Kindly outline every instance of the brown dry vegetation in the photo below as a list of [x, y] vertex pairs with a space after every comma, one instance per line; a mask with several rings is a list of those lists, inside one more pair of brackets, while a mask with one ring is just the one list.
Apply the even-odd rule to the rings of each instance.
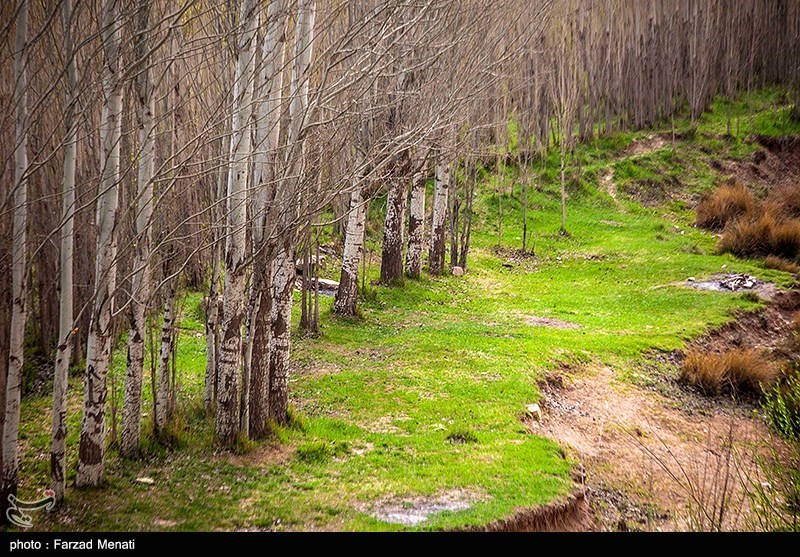
[[728, 223], [753, 212], [756, 205], [751, 193], [746, 186], [736, 182], [732, 182], [721, 186], [701, 201], [696, 210], [696, 223], [698, 227], [714, 230], [722, 230]]
[[794, 187], [784, 187], [774, 191], [763, 204], [756, 204], [748, 191], [744, 186], [736, 184], [726, 184], [719, 188], [699, 205], [697, 211], [697, 224], [703, 228], [718, 229], [724, 226], [724, 231], [718, 247], [721, 253], [728, 252], [740, 257], [755, 258], [773, 256], [770, 264], [777, 265], [777, 257], [790, 263], [800, 255], [800, 221], [791, 218], [795, 210], [795, 202], [800, 208], [800, 193], [795, 198]]
[[768, 195], [764, 203], [764, 207], [768, 211], [786, 218], [800, 218], [800, 181], [788, 184], [783, 184], [772, 189]]
[[779, 270], [793, 274], [800, 272], [800, 266], [793, 262], [773, 255], [770, 255], [766, 257], [764, 264], [766, 268]]
[[767, 357], [763, 351], [755, 349], [734, 348], [725, 352], [720, 353], [695, 349], [690, 350], [687, 354], [681, 369], [681, 379], [699, 388], [705, 392], [716, 394], [728, 391], [736, 393], [744, 391], [759, 392], [762, 387], [770, 386], [777, 379], [780, 370], [778, 365]]

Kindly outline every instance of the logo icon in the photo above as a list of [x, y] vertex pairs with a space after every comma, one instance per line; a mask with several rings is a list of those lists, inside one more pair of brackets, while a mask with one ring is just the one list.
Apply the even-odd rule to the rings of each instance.
[[32, 518], [27, 512], [39, 510], [43, 508], [50, 512], [55, 506], [56, 501], [54, 491], [49, 489], [44, 491], [44, 498], [34, 501], [23, 501], [12, 494], [7, 497], [10, 504], [6, 512], [7, 519], [10, 523], [22, 528], [29, 528], [33, 525]]

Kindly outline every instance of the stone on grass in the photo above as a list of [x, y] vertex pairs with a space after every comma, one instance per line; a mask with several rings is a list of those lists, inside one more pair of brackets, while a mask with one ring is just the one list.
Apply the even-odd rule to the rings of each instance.
[[526, 407], [526, 409], [529, 415], [537, 421], [542, 421], [542, 414], [540, 406], [537, 404], [531, 404]]

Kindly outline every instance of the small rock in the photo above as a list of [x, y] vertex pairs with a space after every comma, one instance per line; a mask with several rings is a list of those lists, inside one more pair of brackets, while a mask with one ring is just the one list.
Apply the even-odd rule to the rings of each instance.
[[536, 420], [541, 422], [542, 418], [542, 413], [540, 408], [538, 404], [531, 404], [526, 407], [528, 414]]
[[694, 277], [688, 277], [687, 281], [690, 282], [695, 282], [696, 280], [696, 278]]
[[720, 267], [723, 269], [727, 268], [727, 264], [724, 264]]
[[153, 478], [147, 477], [140, 477], [135, 480], [138, 483], [140, 483], [148, 485], [152, 485], [156, 482]]
[[463, 268], [459, 266], [454, 266], [451, 271], [451, 274], [458, 277], [463, 276], [464, 272]]

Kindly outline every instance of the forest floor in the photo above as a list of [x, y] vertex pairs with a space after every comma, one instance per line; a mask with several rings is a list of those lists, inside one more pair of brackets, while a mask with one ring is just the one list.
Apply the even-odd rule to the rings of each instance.
[[[782, 172], [778, 155], [758, 143], [755, 137], [800, 134], [779, 91], [767, 90], [731, 103], [719, 102], [701, 119], [697, 134], [678, 133], [674, 143], [667, 129], [617, 134], [577, 147], [570, 179], [566, 236], [561, 235], [556, 153], [535, 170], [529, 198], [528, 225], [534, 244], [531, 253], [521, 253], [521, 191], [516, 168], [485, 175], [476, 200], [473, 245], [467, 273], [461, 277], [424, 277], [395, 288], [372, 286], [357, 319], [340, 319], [330, 313], [331, 299], [323, 299], [320, 337], [293, 339], [294, 372], [290, 382], [292, 423], [261, 444], [243, 444], [234, 454], [214, 450], [213, 424], [200, 409], [205, 358], [201, 293], [189, 293], [182, 303], [177, 363], [181, 409], [168, 449], [146, 434], [143, 460], [121, 461], [112, 443], [108, 456], [106, 487], [96, 490], [69, 490], [66, 508], [34, 519], [36, 530], [369, 530], [478, 528], [566, 498], [576, 490], [587, 489], [593, 529], [694, 528], [697, 508], [686, 494], [684, 470], [713, 470], [731, 439], [770, 439], [755, 404], [702, 397], [678, 385], [676, 358], [688, 343], [735, 319], [738, 311], [761, 311], [767, 302], [753, 294], [689, 289], [687, 278], [702, 279], [720, 273], [746, 273], [784, 289], [792, 288], [794, 277], [756, 262], [716, 254], [717, 237], [694, 227], [693, 207], [702, 193], [733, 174], [764, 187]], [[50, 396], [45, 389], [24, 398], [21, 435], [21, 496], [31, 498], [47, 486]], [[71, 378], [68, 437], [70, 474], [74, 474], [81, 399], [81, 375]], [[120, 407], [125, 360], [123, 338], [114, 354], [110, 406]], [[724, 135], [729, 108], [742, 132], [735, 137]], [[535, 402], [544, 410], [542, 422], [533, 422], [525, 409]], [[381, 200], [371, 207], [372, 230], [380, 230]], [[503, 193], [503, 224], [498, 247], [498, 191]], [[328, 258], [327, 278], [336, 278], [336, 259]], [[368, 268], [369, 279], [378, 278], [377, 257]], [[144, 412], [152, 412], [148, 385]], [[689, 123], [679, 120], [675, 129], [686, 131]], [[111, 431], [119, 417], [109, 412]], [[380, 237], [369, 237], [374, 250]]]

